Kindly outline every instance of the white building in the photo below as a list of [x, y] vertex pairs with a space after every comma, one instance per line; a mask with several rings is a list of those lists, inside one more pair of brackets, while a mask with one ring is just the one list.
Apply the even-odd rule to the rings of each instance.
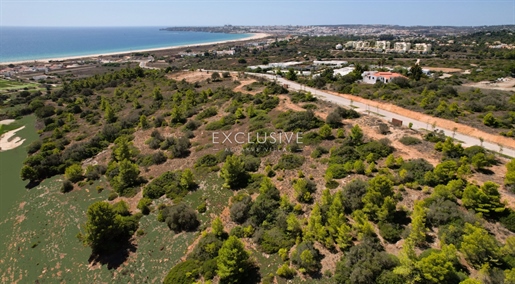
[[378, 81], [379, 81], [386, 84], [390, 82], [391, 82], [391, 80], [395, 78], [400, 77], [406, 78], [406, 77], [398, 73], [388, 72], [365, 71], [362, 75], [363, 80], [362, 81], [367, 84], [374, 84]]
[[431, 51], [432, 47], [432, 45], [431, 44], [421, 43], [416, 43], [413, 49], [415, 52], [424, 53], [429, 53]]
[[336, 50], [342, 50], [343, 48], [342, 44], [337, 44], [335, 47]]
[[235, 50], [223, 50], [219, 51], [215, 51], [215, 54], [218, 56], [230, 55], [234, 55], [235, 54]]
[[388, 41], [377, 41], [375, 47], [377, 49], [385, 50], [390, 49], [390, 42]]
[[349, 73], [353, 72], [355, 68], [353, 67], [346, 67], [342, 68], [333, 70], [335, 72], [332, 74], [337, 75], [344, 76], [349, 74]]
[[399, 52], [406, 52], [410, 50], [411, 48], [411, 43], [407, 42], [398, 42], [394, 44], [394, 51]]
[[349, 63], [346, 61], [331, 60], [325, 61], [316, 61], [316, 60], [312, 62], [314, 63], [312, 64], [316, 65], [320, 65], [329, 66], [340, 67], [344, 65], [346, 65]]

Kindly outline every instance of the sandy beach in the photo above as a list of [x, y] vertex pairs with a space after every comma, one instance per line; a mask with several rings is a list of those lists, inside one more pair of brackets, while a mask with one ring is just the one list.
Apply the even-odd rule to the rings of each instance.
[[262, 33], [256, 33], [252, 35], [252, 36], [240, 39], [220, 41], [211, 42], [195, 44], [176, 46], [136, 50], [124, 51], [117, 52], [96, 54], [75, 56], [54, 58], [50, 58], [33, 60], [27, 60], [8, 62], [1, 62], [0, 65], [16, 64], [29, 63], [47, 63], [50, 61], [58, 61], [78, 59], [85, 59], [95, 57], [130, 54], [137, 52], [146, 52], [153, 51], [170, 50], [191, 47], [205, 46], [224, 43], [244, 41], [255, 40], [265, 38], [271, 36], [270, 34]]
[[7, 132], [0, 136], [0, 151], [4, 151], [14, 149], [22, 145], [25, 140], [26, 139], [22, 139], [19, 137], [12, 137], [15, 136], [17, 132], [25, 128], [25, 126], [21, 127], [11, 131]]

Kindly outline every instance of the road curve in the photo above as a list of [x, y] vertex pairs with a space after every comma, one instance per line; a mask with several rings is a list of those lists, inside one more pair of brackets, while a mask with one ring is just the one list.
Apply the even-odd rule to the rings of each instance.
[[[341, 105], [348, 106], [353, 105], [359, 112], [366, 113], [368, 112], [371, 115], [375, 115], [384, 120], [390, 121], [394, 118], [402, 120], [404, 125], [411, 123], [413, 124], [412, 129], [424, 129], [429, 130], [430, 125], [425, 121], [421, 121], [382, 109], [379, 107], [372, 107], [364, 103], [352, 101], [346, 98], [338, 96], [316, 89], [290, 81], [278, 76], [268, 74], [252, 73], [246, 73], [246, 74], [265, 78], [276, 81], [282, 84], [287, 84], [289, 89], [308, 91], [321, 99]], [[461, 142], [463, 146], [467, 147], [475, 145], [481, 145], [481, 141], [476, 137], [471, 136], [449, 129], [439, 127], [438, 130], [443, 130], [446, 136], [452, 137]], [[507, 145], [501, 146], [486, 140], [484, 140], [482, 146], [487, 149], [493, 151], [512, 157], [515, 157], [515, 142], [511, 145]]]

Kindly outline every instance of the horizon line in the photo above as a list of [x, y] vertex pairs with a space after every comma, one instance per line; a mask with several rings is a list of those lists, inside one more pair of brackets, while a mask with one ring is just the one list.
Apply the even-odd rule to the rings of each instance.
[[374, 24], [366, 24], [360, 23], [358, 24], [293, 24], [289, 24], [245, 25], [234, 24], [214, 25], [118, 25], [110, 25], [100, 26], [93, 25], [89, 26], [85, 25], [60, 26], [56, 25], [27, 26], [21, 25], [0, 25], [0, 28], [6, 27], [15, 28], [127, 28], [150, 27], [161, 28], [184, 27], [224, 27], [228, 26], [239, 27], [262, 27], [285, 26], [296, 26], [300, 27], [319, 26], [381, 26], [404, 27], [457, 27], [455, 28], [464, 27], [493, 27], [508, 26], [515, 27], [515, 24], [508, 24], [476, 25], [430, 25], [416, 24], [412, 25], [390, 24], [382, 24], [378, 23]]

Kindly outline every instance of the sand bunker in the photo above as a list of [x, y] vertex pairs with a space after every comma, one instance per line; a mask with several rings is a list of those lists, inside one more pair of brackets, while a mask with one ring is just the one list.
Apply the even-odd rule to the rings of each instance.
[[20, 127], [20, 128], [7, 132], [0, 136], [0, 151], [4, 151], [14, 149], [20, 146], [24, 143], [25, 139], [23, 139], [19, 137], [13, 137], [16, 133], [17, 132], [25, 128], [25, 126]]
[[12, 119], [4, 119], [6, 120], [1, 120], [0, 123], [0, 125], [7, 125], [12, 123], [16, 120]]

